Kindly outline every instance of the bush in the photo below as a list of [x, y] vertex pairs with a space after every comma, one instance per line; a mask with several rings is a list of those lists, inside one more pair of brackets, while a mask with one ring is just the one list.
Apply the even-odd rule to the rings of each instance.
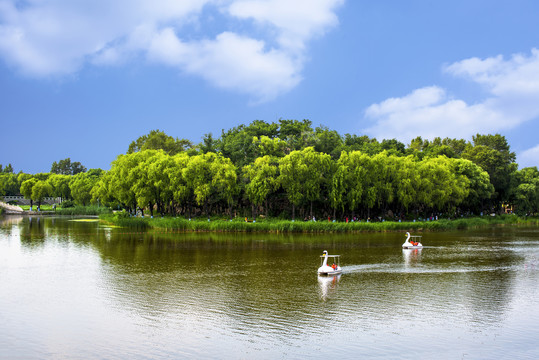
[[73, 208], [75, 205], [73, 201], [69, 200], [66, 200], [64, 201], [60, 204], [63, 209], [68, 208]]

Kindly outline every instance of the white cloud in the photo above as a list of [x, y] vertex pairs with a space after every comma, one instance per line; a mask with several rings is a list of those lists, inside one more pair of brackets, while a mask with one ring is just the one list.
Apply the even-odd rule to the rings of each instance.
[[471, 58], [447, 66], [444, 70], [450, 75], [462, 77], [485, 87], [489, 95], [483, 101], [473, 104], [469, 104], [463, 100], [450, 98], [444, 89], [434, 86], [418, 89], [403, 97], [388, 99], [378, 104], [371, 105], [365, 112], [365, 119], [373, 124], [365, 129], [366, 133], [379, 138], [395, 138], [407, 142], [418, 135], [425, 138], [442, 137], [468, 138], [477, 133], [493, 133], [514, 128], [522, 123], [539, 117], [539, 108], [536, 103], [539, 98], [539, 51], [533, 48], [530, 56], [514, 55], [508, 60], [504, 60], [502, 56], [484, 59]]
[[239, 18], [250, 19], [262, 24], [268, 24], [274, 27], [279, 33], [277, 40], [282, 47], [294, 51], [303, 50], [306, 41], [312, 37], [324, 33], [327, 28], [334, 26], [339, 22], [334, 12], [336, 8], [344, 3], [344, 0], [296, 0], [292, 1], [288, 0], [240, 0], [232, 3], [228, 10], [230, 14]]
[[257, 94], [259, 101], [272, 99], [280, 93], [285, 92], [297, 85], [300, 80], [299, 71], [300, 65], [296, 63], [284, 52], [277, 50], [264, 51], [264, 42], [227, 32], [221, 33], [215, 39], [196, 42], [183, 42], [176, 37], [173, 30], [169, 28], [156, 35], [152, 41], [148, 51], [153, 60], [177, 66], [187, 73], [197, 75], [202, 77], [219, 87], [247, 93]]
[[[339, 23], [334, 11], [345, 0], [299, 0], [291, 2], [282, 0], [151, 0], [128, 0], [76, 2], [65, 0], [28, 1], [22, 6], [16, 0], [0, 0], [0, 56], [8, 63], [28, 76], [43, 77], [73, 74], [89, 63], [96, 65], [120, 65], [141, 55], [153, 61], [177, 68], [186, 73], [201, 77], [218, 87], [249, 94], [258, 101], [269, 100], [291, 89], [300, 82], [307, 42]], [[226, 18], [218, 34], [210, 36], [204, 33], [204, 8], [216, 10]], [[234, 33], [224, 27], [231, 20], [261, 24], [257, 39], [244, 34]], [[192, 23], [198, 26], [193, 31]], [[277, 47], [269, 47], [272, 42]]]
[[539, 144], [534, 147], [529, 149], [522, 152], [517, 155], [518, 161], [517, 161], [519, 164], [521, 168], [534, 166], [539, 167]]

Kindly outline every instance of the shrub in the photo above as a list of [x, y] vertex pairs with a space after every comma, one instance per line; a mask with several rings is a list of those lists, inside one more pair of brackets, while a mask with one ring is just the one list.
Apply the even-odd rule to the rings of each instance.
[[73, 201], [69, 200], [66, 200], [64, 201], [60, 204], [63, 209], [68, 208], [73, 208], [75, 205]]

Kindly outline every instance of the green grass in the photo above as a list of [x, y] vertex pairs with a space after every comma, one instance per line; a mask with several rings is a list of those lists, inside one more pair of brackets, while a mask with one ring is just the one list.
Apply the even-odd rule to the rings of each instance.
[[56, 214], [61, 215], [93, 215], [110, 214], [111, 210], [106, 207], [101, 207], [94, 205], [88, 206], [78, 206], [66, 208], [56, 208]]
[[169, 231], [201, 231], [224, 232], [261, 232], [284, 233], [342, 233], [365, 232], [410, 231], [440, 231], [484, 227], [494, 225], [517, 224], [539, 225], [539, 218], [520, 218], [513, 215], [490, 217], [461, 218], [453, 220], [444, 219], [436, 221], [396, 222], [392, 221], [378, 222], [330, 222], [324, 221], [310, 222], [270, 219], [247, 223], [242, 219], [221, 219], [214, 218], [209, 221], [205, 218], [191, 220], [179, 217], [149, 218], [135, 218], [123, 213], [100, 215], [101, 220], [123, 227], [133, 227], [141, 229], [159, 229]]
[[[111, 213], [111, 210], [105, 207], [99, 207], [95, 205], [85, 206], [79, 206], [64, 208], [58, 205], [55, 211], [52, 206], [52, 205], [44, 204], [39, 209], [43, 212], [53, 212], [59, 215], [98, 215], [102, 214]], [[19, 205], [25, 211], [30, 211], [30, 205]], [[32, 208], [33, 211], [37, 211], [37, 205], [34, 204]]]
[[[42, 204], [40, 208], [42, 212], [43, 211], [53, 211], [52, 205], [44, 204]], [[30, 205], [16, 205], [20, 207], [25, 211], [30, 211]], [[34, 204], [32, 207], [32, 211], [37, 211], [37, 204]]]

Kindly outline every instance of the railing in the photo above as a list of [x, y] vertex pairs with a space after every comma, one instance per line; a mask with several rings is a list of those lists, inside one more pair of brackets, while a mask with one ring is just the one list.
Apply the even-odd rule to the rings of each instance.
[[[4, 196], [2, 201], [6, 203], [11, 202], [15, 202], [16, 204], [23, 205], [30, 205], [30, 199], [27, 199], [23, 196]], [[42, 200], [41, 204], [59, 204], [62, 202], [62, 198], [58, 197], [47, 197]], [[36, 203], [35, 201], [34, 204]]]

